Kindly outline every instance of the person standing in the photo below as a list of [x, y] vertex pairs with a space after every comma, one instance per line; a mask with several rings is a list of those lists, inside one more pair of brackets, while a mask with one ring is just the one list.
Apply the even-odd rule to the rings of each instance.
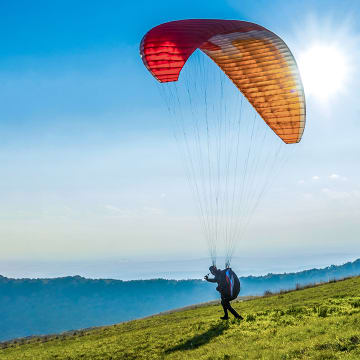
[[236, 319], [242, 320], [244, 318], [235, 311], [232, 307], [230, 301], [234, 300], [238, 295], [240, 291], [240, 282], [238, 278], [234, 272], [229, 268], [224, 270], [218, 269], [214, 265], [209, 267], [209, 270], [214, 277], [215, 278], [209, 278], [208, 274], [204, 278], [207, 282], [217, 283], [218, 285], [216, 289], [221, 295], [221, 304], [224, 311], [224, 316], [220, 319], [225, 320], [229, 319], [228, 312], [229, 311], [233, 314]]

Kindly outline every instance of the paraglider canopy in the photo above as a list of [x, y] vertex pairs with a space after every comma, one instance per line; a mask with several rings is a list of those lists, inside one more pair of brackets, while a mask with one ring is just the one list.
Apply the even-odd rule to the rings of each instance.
[[295, 60], [290, 50], [282, 39], [262, 26], [249, 22], [234, 20], [191, 19], [165, 23], [151, 29], [142, 39], [140, 49], [142, 59], [146, 67], [159, 82], [168, 82], [177, 81], [181, 70], [191, 54], [198, 48], [211, 58], [225, 73], [248, 100], [271, 129], [287, 144], [300, 142], [304, 130], [305, 122], [305, 100], [302, 84]]

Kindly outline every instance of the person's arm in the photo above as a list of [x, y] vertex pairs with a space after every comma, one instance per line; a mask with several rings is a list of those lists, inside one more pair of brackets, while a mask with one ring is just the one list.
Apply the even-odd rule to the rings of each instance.
[[204, 278], [206, 281], [214, 283], [218, 281], [214, 278], [215, 279], [210, 279], [207, 274]]

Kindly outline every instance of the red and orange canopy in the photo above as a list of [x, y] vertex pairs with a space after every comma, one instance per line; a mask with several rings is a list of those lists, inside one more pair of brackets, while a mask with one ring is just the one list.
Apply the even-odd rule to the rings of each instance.
[[196, 19], [176, 21], [165, 23], [153, 28], [143, 37], [140, 47], [140, 51], [143, 62], [154, 77], [161, 82], [177, 81], [181, 70], [189, 57], [196, 49], [200, 49], [218, 65], [244, 95], [272, 130], [286, 143], [298, 143], [301, 139], [305, 124], [305, 99], [301, 80], [294, 57], [283, 40], [273, 33], [262, 26], [248, 22], [233, 20], [219, 20]]

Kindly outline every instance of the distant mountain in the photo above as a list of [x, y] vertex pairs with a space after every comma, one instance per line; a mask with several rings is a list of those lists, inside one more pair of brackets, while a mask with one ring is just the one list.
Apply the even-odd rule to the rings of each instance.
[[242, 287], [241, 295], [256, 295], [263, 294], [263, 292], [267, 290], [272, 291], [277, 291], [295, 288], [297, 284], [302, 285], [310, 284], [312, 283], [327, 282], [334, 279], [339, 279], [360, 274], [360, 258], [353, 262], [348, 262], [340, 266], [333, 265], [320, 269], [312, 269], [294, 273], [274, 274], [270, 273], [264, 276], [256, 276], [258, 277], [251, 276], [240, 278]]
[[[175, 308], [212, 300], [219, 298], [214, 285], [200, 280], [186, 280], [180, 281], [159, 279], [147, 280], [126, 281], [105, 279], [99, 280], [86, 279], [79, 276], [50, 279], [10, 279], [0, 275], [0, 341], [18, 337], [59, 332], [68, 330], [116, 323], [153, 314]], [[265, 290], [274, 291], [293, 288], [298, 284], [302, 285], [346, 277], [360, 274], [360, 259], [340, 266], [330, 266], [323, 269], [312, 269], [296, 273], [272, 274], [257, 277], [251, 276], [241, 278], [241, 295], [256, 295], [263, 294]]]

